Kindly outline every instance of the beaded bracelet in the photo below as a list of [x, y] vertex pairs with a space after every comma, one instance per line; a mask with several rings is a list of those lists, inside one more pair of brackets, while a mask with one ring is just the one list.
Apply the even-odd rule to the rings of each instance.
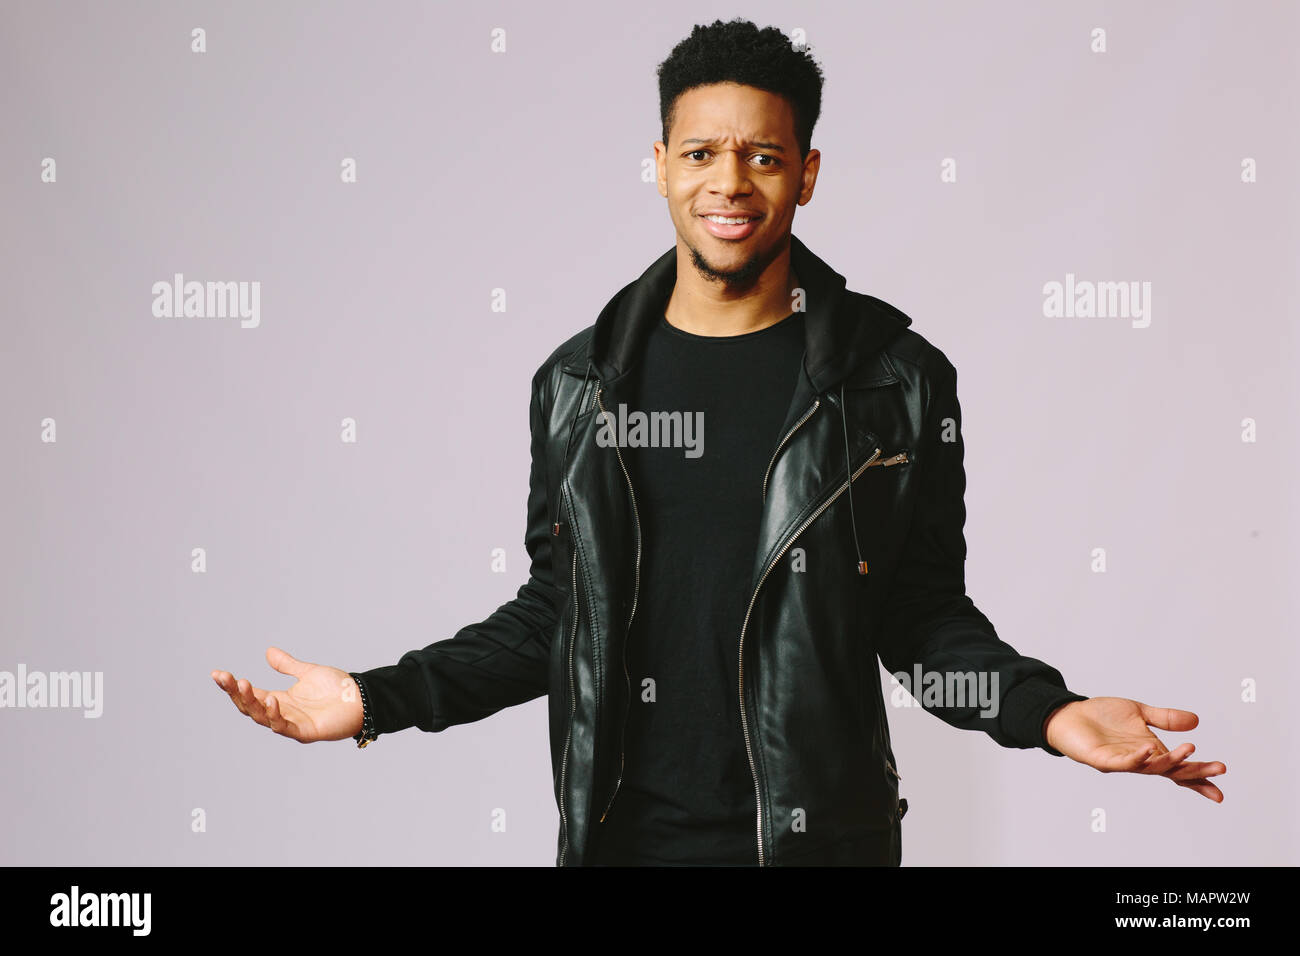
[[373, 714], [365, 690], [364, 684], [357, 673], [348, 672], [357, 686], [363, 707], [363, 726], [361, 731], [352, 738], [357, 741], [358, 748], [364, 748], [367, 744], [376, 740], [379, 735], [374, 731]]

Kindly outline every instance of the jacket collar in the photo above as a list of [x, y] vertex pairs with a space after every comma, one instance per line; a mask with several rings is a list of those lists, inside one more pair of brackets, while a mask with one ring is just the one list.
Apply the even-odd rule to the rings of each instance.
[[[813, 394], [830, 390], [860, 367], [871, 385], [894, 380], [893, 370], [880, 350], [895, 335], [912, 323], [908, 316], [878, 299], [846, 290], [846, 279], [811, 251], [798, 237], [790, 235], [791, 261], [805, 291], [805, 376]], [[589, 361], [603, 382], [614, 384], [635, 365], [648, 332], [660, 318], [676, 281], [676, 249], [675, 244], [608, 302], [599, 315], [586, 346], [569, 356], [565, 369], [582, 375]]]

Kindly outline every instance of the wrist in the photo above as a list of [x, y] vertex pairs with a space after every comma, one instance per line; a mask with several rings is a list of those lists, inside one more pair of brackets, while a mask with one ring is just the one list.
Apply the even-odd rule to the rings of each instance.
[[354, 737], [362, 731], [365, 718], [365, 708], [362, 702], [354, 680], [354, 687], [349, 707], [348, 728], [348, 735]]
[[350, 702], [355, 708], [353, 715], [355, 719], [351, 721], [353, 732], [351, 736], [357, 741], [357, 746], [363, 748], [380, 736], [375, 732], [373, 708], [367, 694], [364, 682], [356, 672], [348, 672], [356, 689]]
[[1060, 748], [1053, 736], [1051, 726], [1055, 717], [1067, 708], [1079, 701], [1068, 701], [1051, 710], [1043, 722], [1043, 736], [1049, 747], [1060, 752]]

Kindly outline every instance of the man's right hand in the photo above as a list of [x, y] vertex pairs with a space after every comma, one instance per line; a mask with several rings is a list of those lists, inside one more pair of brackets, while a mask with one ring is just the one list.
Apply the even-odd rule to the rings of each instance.
[[219, 687], [228, 694], [240, 712], [277, 733], [304, 743], [352, 738], [362, 730], [363, 708], [355, 680], [345, 671], [333, 667], [299, 661], [278, 647], [268, 647], [266, 654], [267, 661], [276, 671], [299, 678], [288, 690], [265, 690], [253, 687], [247, 679], [236, 680], [231, 672], [215, 670], [210, 674]]

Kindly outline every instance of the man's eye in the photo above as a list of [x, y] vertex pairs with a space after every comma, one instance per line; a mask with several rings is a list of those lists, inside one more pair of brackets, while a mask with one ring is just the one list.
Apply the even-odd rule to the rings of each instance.
[[777, 158], [769, 154], [757, 154], [756, 158], [769, 160], [771, 162], [761, 165], [769, 166], [777, 165]]
[[707, 151], [703, 150], [693, 150], [686, 155], [689, 157], [693, 157], [699, 154], [703, 154]]

